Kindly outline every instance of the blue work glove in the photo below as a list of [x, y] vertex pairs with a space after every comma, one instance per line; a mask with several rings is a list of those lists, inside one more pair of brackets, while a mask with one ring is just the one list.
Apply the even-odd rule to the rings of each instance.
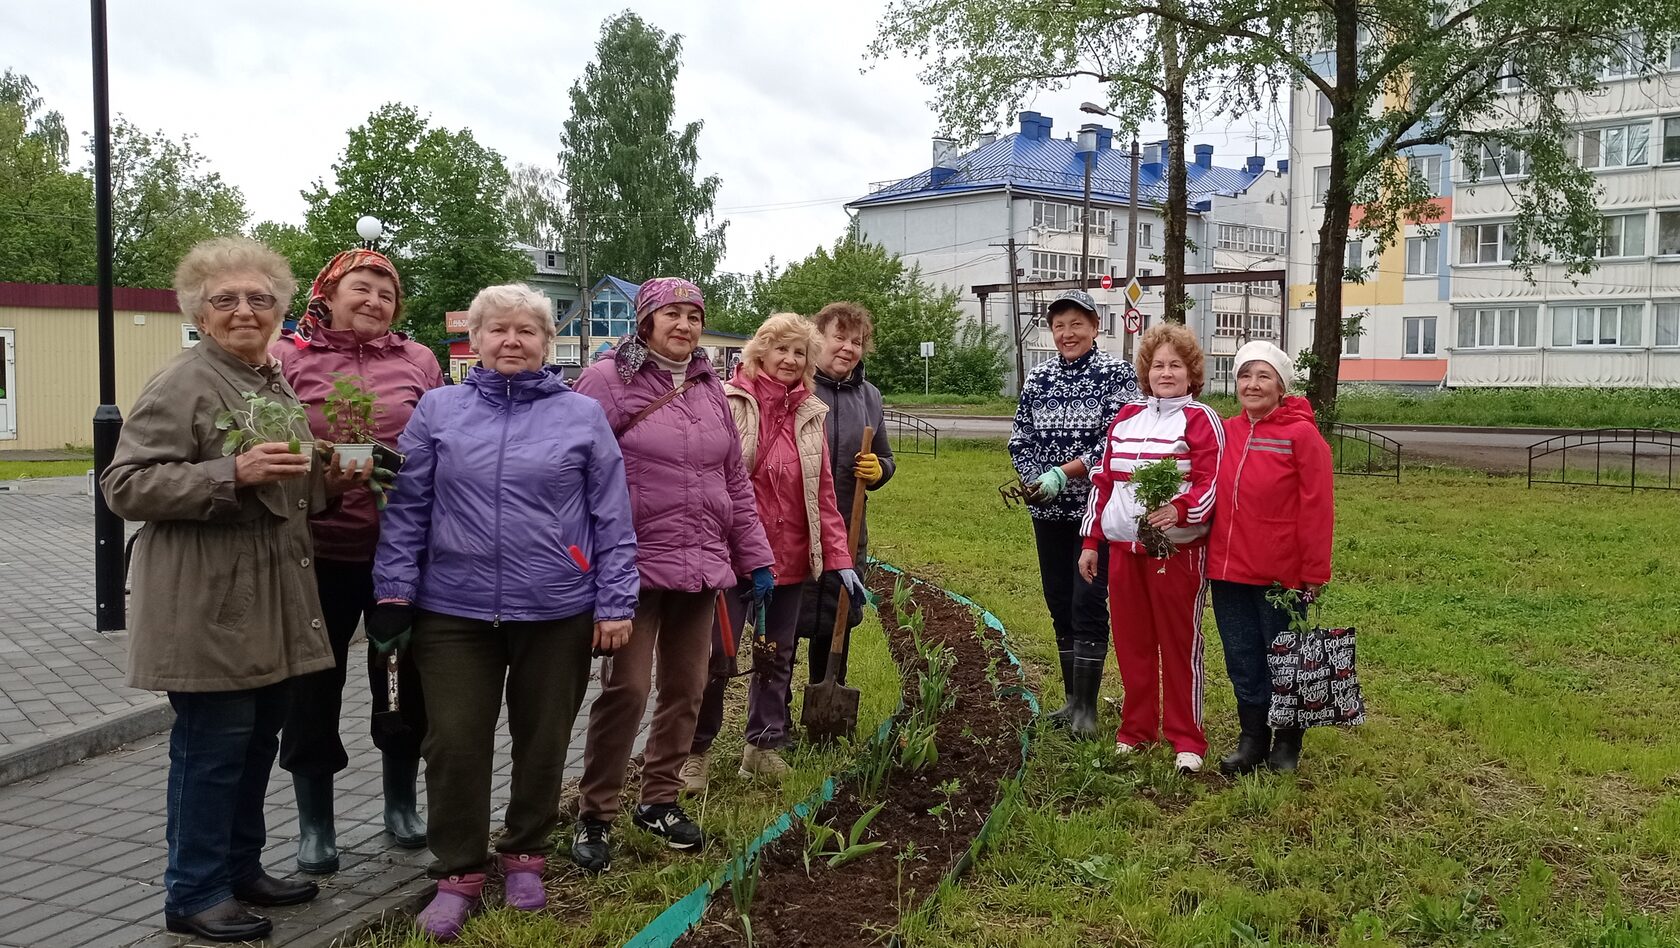
[[773, 573], [769, 567], [759, 567], [751, 573], [752, 587], [752, 594], [755, 606], [759, 605], [768, 606], [772, 597], [775, 583]]
[[1052, 499], [1064, 490], [1068, 482], [1068, 475], [1059, 467], [1052, 467], [1041, 474], [1034, 484], [1039, 500], [1044, 501]]
[[848, 568], [839, 570], [839, 575], [842, 585], [850, 599], [853, 614], [861, 614], [867, 602], [867, 593], [857, 573], [853, 569]]

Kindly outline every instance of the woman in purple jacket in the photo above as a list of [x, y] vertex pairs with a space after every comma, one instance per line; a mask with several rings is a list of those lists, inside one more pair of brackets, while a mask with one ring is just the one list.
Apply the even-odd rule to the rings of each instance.
[[705, 307], [699, 288], [684, 279], [658, 278], [643, 284], [636, 297], [637, 332], [621, 342], [611, 356], [585, 370], [575, 389], [600, 400], [621, 442], [637, 532], [641, 595], [629, 644], [603, 663], [602, 691], [590, 711], [578, 821], [572, 845], [572, 860], [587, 871], [605, 871], [610, 861], [609, 829], [617, 813], [636, 729], [645, 711], [655, 653], [658, 658], [660, 687], [642, 767], [640, 799], [632, 823], [663, 838], [671, 849], [698, 850], [704, 842], [701, 831], [676, 802], [684, 783], [678, 772], [688, 755], [708, 675], [712, 621], [719, 590], [732, 589], [749, 576], [767, 592], [773, 556], [760, 524], [736, 429], [719, 380], [699, 342]]
[[610, 651], [627, 643], [637, 600], [636, 542], [620, 448], [599, 402], [574, 392], [543, 362], [555, 333], [548, 300], [522, 284], [483, 289], [468, 309], [468, 337], [481, 359], [462, 384], [433, 390], [422, 398], [398, 443], [406, 459], [383, 521], [375, 565], [377, 607], [368, 622], [368, 637], [383, 648], [410, 646], [426, 693], [431, 723], [423, 744], [437, 894], [416, 920], [424, 933], [442, 941], [457, 937], [486, 880], [495, 732], [504, 684], [513, 752], [513, 776], [503, 835], [496, 841], [509, 906], [533, 912], [547, 903], [541, 874], [555, 824], [569, 739], [588, 681], [591, 649]]

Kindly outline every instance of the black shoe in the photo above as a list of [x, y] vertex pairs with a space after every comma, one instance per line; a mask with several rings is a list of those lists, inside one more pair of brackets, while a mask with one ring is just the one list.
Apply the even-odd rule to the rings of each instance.
[[233, 891], [234, 898], [249, 905], [272, 907], [295, 905], [311, 901], [318, 895], [319, 889], [316, 883], [305, 880], [282, 880], [263, 872], [244, 883], [234, 886]]
[[1079, 739], [1090, 739], [1097, 734], [1097, 706], [1108, 650], [1107, 642], [1103, 640], [1092, 641], [1076, 640], [1073, 644], [1073, 673], [1068, 726], [1073, 736]]
[[1250, 773], [1264, 763], [1271, 748], [1271, 730], [1268, 724], [1268, 708], [1264, 705], [1239, 704], [1237, 709], [1241, 728], [1238, 744], [1235, 750], [1220, 760], [1220, 772], [1231, 776]]
[[1046, 719], [1051, 726], [1060, 728], [1068, 726], [1068, 720], [1074, 706], [1074, 652], [1070, 644], [1062, 648], [1063, 643], [1058, 643], [1058, 654], [1065, 697], [1064, 705], [1046, 715]]
[[384, 821], [387, 830], [400, 848], [417, 849], [427, 845], [426, 824], [417, 811], [417, 789], [418, 759], [398, 756], [388, 753], [383, 755]]
[[583, 817], [575, 824], [571, 853], [573, 863], [585, 871], [595, 873], [606, 871], [610, 865], [610, 823], [588, 817]]
[[334, 873], [339, 869], [339, 858], [333, 816], [333, 779], [331, 775], [322, 776], [301, 774], [293, 774], [293, 781], [299, 819], [299, 832], [297, 866], [301, 871], [318, 874]]
[[1267, 760], [1268, 769], [1278, 772], [1292, 772], [1297, 769], [1302, 748], [1303, 730], [1299, 728], [1285, 729], [1281, 728], [1274, 731], [1274, 742]]
[[166, 927], [168, 931], [180, 934], [186, 934], [213, 941], [226, 942], [252, 941], [264, 938], [272, 932], [272, 922], [265, 917], [250, 912], [236, 899], [230, 898], [194, 915], [177, 917], [165, 914]]
[[672, 803], [637, 807], [632, 818], [633, 824], [664, 839], [670, 849], [687, 851], [700, 849], [704, 843], [704, 837], [700, 829], [686, 814], [678, 804]]

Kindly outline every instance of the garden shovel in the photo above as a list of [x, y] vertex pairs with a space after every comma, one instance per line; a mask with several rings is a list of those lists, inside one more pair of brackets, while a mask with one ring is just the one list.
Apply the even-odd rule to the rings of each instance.
[[[849, 615], [850, 593], [842, 586], [836, 607], [836, 617], [826, 675], [820, 683], [807, 685], [804, 695], [802, 720], [807, 732], [807, 740], [815, 744], [826, 744], [853, 733], [857, 723], [860, 695], [858, 689], [839, 684], [836, 678], [845, 649]], [[862, 523], [867, 485], [860, 476], [856, 483], [848, 531], [848, 546], [855, 563]], [[873, 438], [874, 430], [866, 425], [863, 432], [861, 452], [869, 452]]]

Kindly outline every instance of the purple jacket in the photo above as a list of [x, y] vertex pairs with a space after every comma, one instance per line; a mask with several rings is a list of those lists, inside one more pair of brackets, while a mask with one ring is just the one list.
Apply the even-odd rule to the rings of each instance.
[[510, 378], [478, 365], [462, 384], [435, 389], [423, 395], [400, 439], [399, 448], [407, 457], [383, 519], [374, 572], [376, 598], [408, 600], [429, 611], [489, 621], [551, 620], [593, 611], [597, 620], [631, 619], [637, 602], [636, 542], [620, 449], [596, 401], [572, 392], [553, 371], [521, 373]]
[[[733, 587], [754, 569], [772, 565], [773, 557], [759, 519], [750, 480], [742, 462], [739, 437], [718, 379], [705, 355], [697, 355], [688, 366], [688, 378], [703, 374], [702, 380], [627, 432], [621, 442], [637, 536], [638, 564], [643, 584], [651, 588], [692, 591]], [[597, 398], [614, 428], [625, 424], [648, 404], [670, 390], [672, 376], [649, 360], [624, 379], [617, 353], [590, 366], [576, 381], [576, 391]]]

